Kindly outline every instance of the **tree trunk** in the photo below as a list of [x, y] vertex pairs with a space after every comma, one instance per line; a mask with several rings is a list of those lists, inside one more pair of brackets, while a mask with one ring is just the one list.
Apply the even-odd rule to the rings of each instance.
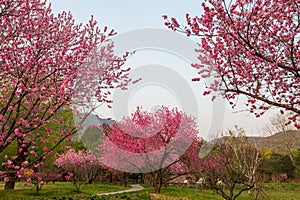
[[125, 172], [123, 172], [122, 177], [122, 181], [124, 184], [126, 188], [128, 185], [128, 174]]
[[141, 177], [140, 183], [143, 184], [145, 183], [145, 177], [143, 173], [139, 176]]
[[[5, 189], [14, 189], [16, 180], [17, 180], [17, 175], [16, 171], [12, 171], [7, 173], [9, 181], [5, 183]], [[23, 153], [28, 151], [28, 147], [26, 146], [27, 147], [23, 147], [21, 152], [17, 152], [18, 154], [18, 155], [17, 159], [13, 161], [13, 164], [17, 166], [21, 166], [22, 163], [26, 160], [26, 156], [24, 155], [25, 154]], [[23, 141], [21, 142], [18, 141], [19, 147], [21, 147], [23, 143]]]
[[163, 183], [162, 178], [162, 172], [160, 169], [159, 171], [155, 173], [154, 185], [155, 191], [157, 194], [161, 192], [161, 188]]
[[38, 183], [37, 181], [36, 188], [36, 196], [39, 196], [39, 190], [40, 190], [42, 186], [40, 188]]
[[92, 184], [93, 183], [93, 179], [91, 178], [90, 177], [87, 181], [87, 184]]
[[159, 183], [155, 183], [154, 189], [155, 187], [155, 191], [158, 195], [161, 191], [161, 187], [163, 186]]
[[8, 175], [9, 181], [5, 183], [5, 187], [6, 191], [8, 189], [14, 189], [17, 176], [16, 177], [16, 172], [9, 172]]
[[109, 183], [112, 183], [113, 181], [113, 177], [112, 173], [109, 173]]

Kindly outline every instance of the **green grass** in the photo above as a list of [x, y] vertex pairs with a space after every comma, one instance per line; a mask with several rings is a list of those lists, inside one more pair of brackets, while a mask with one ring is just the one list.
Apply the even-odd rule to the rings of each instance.
[[293, 199], [297, 200], [300, 199], [300, 184], [294, 183], [267, 183], [265, 187], [265, 191], [272, 200], [274, 199], [275, 200], [288, 200]]
[[[113, 195], [107, 196], [102, 200], [119, 200], [123, 199], [134, 200], [154, 200], [152, 199], [159, 200], [204, 200], [202, 199], [209, 200], [222, 200], [223, 198], [215, 193], [214, 191], [210, 190], [201, 189], [193, 187], [182, 186], [178, 185], [171, 185], [167, 187], [168, 188], [163, 187], [159, 195], [154, 194], [154, 189], [144, 186], [145, 190], [137, 192], [131, 194]], [[264, 190], [268, 196], [269, 200], [300, 200], [300, 184], [288, 183], [267, 183]], [[247, 200], [254, 199], [254, 197], [251, 197], [246, 191], [237, 199], [242, 200]]]
[[26, 187], [23, 186], [23, 183], [16, 183], [15, 190], [3, 190], [4, 186], [3, 181], [0, 184], [1, 191], [0, 189], [0, 199], [11, 200], [20, 200], [53, 199], [83, 199], [83, 197], [91, 196], [91, 195], [103, 193], [108, 192], [118, 191], [127, 189], [129, 189], [123, 186], [114, 184], [98, 184], [96, 183], [88, 185], [82, 185], [79, 193], [75, 193], [75, 187], [69, 182], [56, 182], [55, 184], [51, 183], [45, 184], [40, 191], [38, 196], [35, 195], [35, 188], [30, 185]]
[[[175, 185], [171, 185], [166, 188], [162, 188], [161, 194], [158, 199], [172, 199], [177, 200], [181, 199], [202, 200], [202, 199], [213, 200], [223, 199], [221, 196], [217, 195], [214, 191], [210, 190], [199, 189], [194, 187], [190, 187]], [[270, 200], [300, 200], [300, 184], [290, 183], [267, 183], [264, 190]], [[249, 200], [254, 198], [250, 196], [246, 191], [237, 199], [244, 200]]]
[[[204, 199], [211, 200], [219, 200], [223, 199], [211, 190], [207, 190], [191, 187], [176, 185], [171, 185], [166, 188], [164, 186], [159, 195], [154, 194], [153, 188], [144, 186], [145, 190], [136, 192], [104, 196], [98, 196], [94, 194], [116, 191], [127, 189], [123, 186], [112, 184], [99, 184], [83, 185], [80, 193], [76, 193], [72, 184], [68, 182], [58, 182], [54, 184], [49, 183], [42, 188], [39, 196], [35, 196], [35, 189], [31, 187], [23, 187], [21, 183], [17, 183], [15, 190], [8, 191], [3, 189], [3, 181], [0, 185], [1, 188], [0, 193], [0, 199], [11, 200], [38, 200], [42, 199], [47, 200], [53, 199], [68, 200], [81, 200], [85, 199], [96, 200], [154, 200], [152, 199], [161, 200], [200, 200]], [[300, 184], [290, 183], [267, 183], [264, 190], [268, 196], [270, 200], [295, 200], [300, 199]], [[252, 199], [246, 191], [237, 199], [244, 200]]]

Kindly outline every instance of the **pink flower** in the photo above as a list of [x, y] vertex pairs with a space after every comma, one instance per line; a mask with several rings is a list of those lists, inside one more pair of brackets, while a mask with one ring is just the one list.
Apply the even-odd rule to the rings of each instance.
[[22, 135], [22, 133], [18, 130], [20, 129], [15, 129], [14, 132], [16, 136], [21, 137]]
[[46, 128], [46, 130], [47, 132], [51, 133], [51, 129], [50, 128]]
[[200, 78], [193, 78], [192, 80], [193, 82], [200, 81]]
[[204, 96], [210, 94], [212, 92], [209, 90], [205, 91], [203, 93]]

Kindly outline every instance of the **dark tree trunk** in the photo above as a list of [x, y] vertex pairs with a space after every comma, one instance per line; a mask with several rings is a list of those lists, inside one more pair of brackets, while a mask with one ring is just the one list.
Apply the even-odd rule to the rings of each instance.
[[113, 177], [112, 173], [109, 172], [109, 183], [112, 183], [113, 181]]
[[162, 184], [158, 183], [156, 183], [154, 189], [155, 187], [155, 191], [158, 195], [161, 191]]
[[8, 175], [9, 181], [5, 183], [5, 187], [6, 191], [8, 189], [14, 189], [16, 180], [17, 179], [16, 172], [12, 172], [8, 173]]
[[[9, 180], [9, 181], [5, 183], [5, 189], [14, 189], [16, 180], [17, 180], [17, 175], [16, 171], [10, 171], [12, 172], [8, 172], [7, 177]], [[17, 166], [21, 166], [22, 163], [26, 160], [26, 156], [24, 155], [25, 154], [23, 153], [28, 151], [28, 146], [24, 147], [23, 147], [21, 152], [16, 152], [18, 153], [18, 157], [13, 162], [13, 164]], [[20, 148], [23, 143], [22, 142], [18, 142]]]
[[145, 177], [143, 173], [141, 174], [140, 175], [141, 178], [140, 183], [143, 184], [145, 183]]
[[124, 172], [123, 172], [122, 176], [122, 180], [126, 188], [128, 185], [128, 177], [129, 177], [128, 173]]
[[159, 170], [155, 173], [154, 183], [154, 187], [155, 191], [157, 194], [161, 192], [161, 188], [163, 184], [162, 172], [163, 171]]
[[93, 179], [91, 178], [89, 178], [87, 182], [88, 184], [92, 184], [93, 183]]

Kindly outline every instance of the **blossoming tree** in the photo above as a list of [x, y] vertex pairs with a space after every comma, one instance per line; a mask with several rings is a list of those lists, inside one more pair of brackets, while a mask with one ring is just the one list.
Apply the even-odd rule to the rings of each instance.
[[[56, 15], [52, 13], [50, 5], [42, 0], [0, 0], [0, 109], [0, 154], [7, 160], [2, 164], [6, 171], [6, 189], [13, 189], [16, 178], [20, 170], [24, 168], [36, 168], [43, 159], [62, 141], [76, 131], [70, 127], [65, 127], [58, 131], [47, 127], [48, 122], [62, 124], [62, 119], [52, 117], [69, 110], [72, 97], [77, 105], [82, 101], [91, 101], [92, 96], [97, 102], [110, 103], [108, 89], [116, 87], [124, 88], [130, 81], [127, 75], [128, 70], [120, 69], [127, 57], [116, 57], [113, 52], [113, 44], [108, 39], [116, 33], [108, 30], [106, 26], [102, 31], [96, 26], [96, 22], [93, 18], [85, 25], [76, 25], [71, 14], [66, 12]], [[51, 148], [42, 145], [44, 140], [49, 139], [52, 135], [57, 135]], [[11, 157], [5, 156], [4, 151], [9, 147], [15, 147], [11, 150], [16, 154]], [[41, 128], [46, 129], [47, 134], [41, 136], [39, 132]], [[27, 160], [29, 154], [34, 156], [32, 160]]]
[[258, 117], [262, 115], [272, 107], [280, 108], [282, 113], [286, 110], [293, 114], [286, 122], [293, 123], [298, 130], [300, 125], [296, 120], [300, 113], [300, 39], [300, 16], [299, 1], [289, 0], [238, 0], [234, 1], [218, 0], [209, 0], [202, 4], [204, 11], [204, 15], [192, 17], [186, 13], [187, 26], [181, 26], [175, 18], [169, 18], [165, 16], [167, 26], [176, 31], [184, 32], [189, 36], [193, 35], [197, 36], [201, 36], [199, 52], [199, 57], [200, 63], [192, 65], [199, 70], [200, 77], [194, 78], [193, 81], [198, 81], [202, 78], [214, 77], [214, 80], [209, 84], [205, 94], [209, 94], [213, 91], [221, 91], [222, 95], [234, 106], [237, 98], [241, 95], [247, 97], [246, 105], [251, 113], [253, 113]]
[[93, 179], [95, 179], [102, 169], [102, 166], [100, 161], [92, 154], [88, 151], [79, 150], [77, 153], [74, 149], [69, 149], [67, 153], [61, 155], [57, 155], [58, 157], [55, 162], [56, 165], [60, 168], [66, 173], [70, 173], [69, 180], [71, 180], [76, 189], [77, 192], [81, 191], [80, 190], [81, 183], [82, 181], [86, 183], [92, 183]]
[[103, 127], [106, 138], [101, 141], [98, 148], [98, 157], [105, 166], [112, 168], [116, 170], [128, 173], [143, 173], [151, 177], [151, 181], [157, 193], [159, 193], [162, 185], [166, 183], [171, 179], [190, 172], [193, 166], [197, 166], [199, 159], [198, 154], [200, 147], [200, 140], [197, 136], [198, 131], [193, 117], [189, 116], [183, 112], [181, 112], [176, 109], [170, 109], [166, 107], [161, 107], [152, 113], [140, 110], [138, 107], [131, 117], [124, 118], [120, 123], [116, 123], [112, 125], [107, 125]]
[[40, 190], [41, 190], [44, 185], [51, 181], [54, 183], [55, 181], [59, 181], [61, 178], [61, 174], [54, 172], [36, 172], [32, 169], [28, 170], [26, 169], [22, 169], [22, 178], [24, 178], [26, 182], [24, 185], [24, 186], [28, 186], [28, 182], [29, 183], [34, 185], [36, 191], [36, 195], [38, 195]]

